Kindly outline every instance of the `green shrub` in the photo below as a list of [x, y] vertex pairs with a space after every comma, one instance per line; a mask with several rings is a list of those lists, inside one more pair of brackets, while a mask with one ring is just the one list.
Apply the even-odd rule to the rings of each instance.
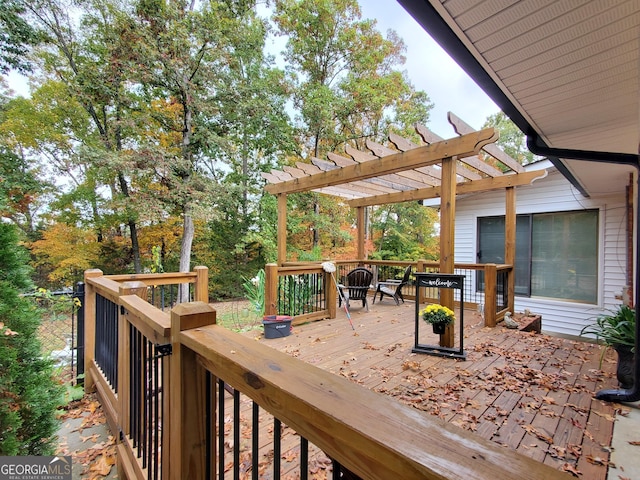
[[51, 362], [42, 356], [40, 343], [37, 337], [37, 329], [40, 323], [40, 313], [35, 304], [21, 294], [33, 289], [29, 276], [28, 259], [25, 250], [18, 246], [18, 240], [13, 226], [0, 223], [0, 455], [50, 455], [54, 452], [55, 435], [58, 425], [55, 414], [62, 395], [62, 387], [53, 379], [53, 368]]

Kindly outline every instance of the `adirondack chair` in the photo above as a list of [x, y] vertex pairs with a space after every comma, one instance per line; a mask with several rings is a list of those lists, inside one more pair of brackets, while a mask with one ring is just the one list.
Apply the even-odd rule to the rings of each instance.
[[367, 295], [368, 291], [371, 286], [371, 281], [373, 277], [373, 273], [369, 270], [363, 267], [359, 267], [347, 273], [345, 284], [339, 284], [338, 287], [340, 289], [341, 295], [339, 295], [339, 306], [341, 306], [343, 296], [347, 306], [349, 309], [351, 300], [361, 300], [363, 305], [368, 312], [368, 306]]
[[381, 282], [378, 282], [373, 301], [375, 305], [376, 297], [379, 293], [381, 302], [385, 295], [392, 297], [398, 306], [401, 299], [404, 304], [404, 299], [402, 293], [402, 287], [408, 283], [411, 272], [411, 266], [408, 266], [405, 270], [402, 280], [389, 280]]

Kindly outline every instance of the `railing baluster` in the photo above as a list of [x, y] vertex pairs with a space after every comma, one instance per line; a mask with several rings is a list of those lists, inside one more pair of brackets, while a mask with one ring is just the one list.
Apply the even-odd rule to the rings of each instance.
[[308, 480], [308, 458], [309, 460], [308, 453], [309, 443], [307, 439], [301, 436], [300, 439], [300, 480]]
[[218, 455], [218, 479], [224, 479], [224, 475], [225, 467], [224, 463], [225, 453], [224, 451], [225, 447], [225, 398], [224, 400], [225, 390], [224, 381], [220, 379], [218, 381]]
[[259, 406], [256, 402], [252, 402], [252, 480], [258, 480], [259, 452]]
[[212, 391], [213, 375], [207, 370], [205, 374], [205, 424], [206, 428], [205, 433], [206, 450], [205, 473], [205, 480], [212, 480], [211, 461], [213, 446], [212, 430], [212, 423], [214, 420], [211, 414], [214, 408], [213, 404]]
[[280, 420], [274, 417], [273, 445], [273, 450], [274, 454], [273, 461], [273, 476], [274, 480], [279, 480], [281, 472], [281, 436], [282, 430], [281, 425], [282, 425]]
[[341, 476], [341, 466], [336, 460], [332, 460], [332, 479], [335, 480], [340, 480]]
[[154, 427], [153, 431], [154, 435], [154, 442], [152, 452], [152, 457], [151, 461], [153, 466], [153, 479], [158, 480], [158, 474], [159, 460], [157, 455], [159, 447], [159, 437], [160, 433], [159, 429], [160, 423], [159, 397], [160, 393], [159, 382], [159, 367], [161, 360], [157, 344], [156, 346], [154, 358], [153, 373], [153, 397], [155, 413], [154, 418]]
[[233, 445], [234, 443], [233, 460], [234, 464], [233, 469], [234, 480], [239, 480], [240, 476], [240, 431], [241, 427], [240, 410], [240, 392], [237, 390], [233, 390]]

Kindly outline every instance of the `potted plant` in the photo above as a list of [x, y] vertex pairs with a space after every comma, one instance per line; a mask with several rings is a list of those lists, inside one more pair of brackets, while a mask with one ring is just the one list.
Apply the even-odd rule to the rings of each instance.
[[635, 324], [636, 320], [635, 315], [635, 310], [627, 305], [620, 305], [616, 310], [609, 313], [598, 316], [594, 323], [583, 328], [580, 335], [595, 335], [597, 340], [600, 340], [608, 347], [614, 348], [618, 354], [617, 377], [621, 388], [628, 389], [633, 387], [634, 379], [634, 368]]
[[445, 331], [447, 325], [451, 324], [455, 319], [455, 315], [453, 311], [446, 307], [438, 304], [430, 304], [421, 311], [420, 313], [424, 321], [432, 325], [433, 333], [442, 335]]

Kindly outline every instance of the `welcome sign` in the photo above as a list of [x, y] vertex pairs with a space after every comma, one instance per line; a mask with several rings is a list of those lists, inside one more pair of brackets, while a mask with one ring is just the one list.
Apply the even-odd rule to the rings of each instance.
[[[422, 273], [418, 272], [414, 274], [416, 286], [415, 327], [415, 340], [412, 352], [466, 360], [466, 353], [464, 350], [464, 284], [465, 276], [456, 274], [428, 273]], [[419, 299], [423, 297], [419, 293], [420, 288], [454, 289], [459, 291], [459, 311], [457, 317], [459, 322], [458, 327], [459, 335], [458, 348], [444, 347], [439, 345], [423, 344], [419, 340], [421, 336], [420, 329], [421, 324], [420, 319], [420, 308]]]

